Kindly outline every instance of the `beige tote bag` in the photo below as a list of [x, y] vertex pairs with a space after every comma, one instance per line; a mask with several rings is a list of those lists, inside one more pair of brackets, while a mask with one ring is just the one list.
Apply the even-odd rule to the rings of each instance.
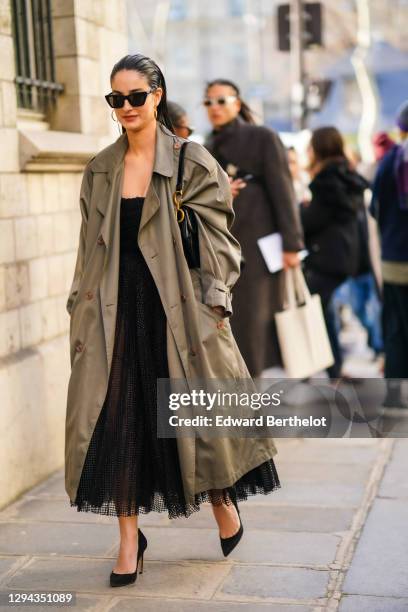
[[311, 295], [307, 286], [300, 266], [285, 271], [285, 293], [284, 310], [275, 314], [277, 330], [284, 368], [290, 378], [306, 378], [332, 365], [334, 361], [325, 323], [319, 294]]

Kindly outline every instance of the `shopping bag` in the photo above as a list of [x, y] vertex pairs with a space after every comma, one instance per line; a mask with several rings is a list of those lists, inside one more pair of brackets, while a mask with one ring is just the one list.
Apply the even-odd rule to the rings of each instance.
[[284, 310], [275, 314], [275, 318], [279, 343], [284, 367], [289, 377], [294, 378], [306, 378], [332, 365], [334, 360], [323, 314], [320, 296], [316, 294], [311, 295], [305, 281], [301, 268], [299, 266], [285, 270], [285, 289]]

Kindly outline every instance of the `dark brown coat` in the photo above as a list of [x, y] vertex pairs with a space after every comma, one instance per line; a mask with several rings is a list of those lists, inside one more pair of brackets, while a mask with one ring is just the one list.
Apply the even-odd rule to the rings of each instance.
[[284, 251], [297, 251], [303, 248], [303, 236], [285, 150], [279, 136], [269, 128], [247, 124], [239, 117], [218, 131], [210, 134], [205, 145], [228, 174], [233, 175], [236, 168], [238, 177], [250, 173], [254, 177], [234, 200], [235, 219], [231, 231], [240, 243], [245, 262], [245, 266], [233, 292], [234, 315], [231, 319], [231, 324], [237, 343], [252, 376], [259, 376], [264, 369], [281, 363], [273, 315], [282, 308], [282, 272], [270, 274], [257, 244], [258, 238], [274, 232], [282, 233]]

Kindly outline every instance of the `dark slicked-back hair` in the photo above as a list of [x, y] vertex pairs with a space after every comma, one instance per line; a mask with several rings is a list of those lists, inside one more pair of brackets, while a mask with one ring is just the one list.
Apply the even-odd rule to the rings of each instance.
[[[157, 108], [157, 120], [163, 124], [174, 133], [167, 106], [167, 89], [163, 73], [155, 61], [148, 57], [142, 54], [134, 54], [122, 57], [113, 67], [110, 76], [110, 81], [111, 85], [115, 74], [121, 70], [135, 70], [145, 77], [151, 89], [155, 89], [159, 87], [163, 90], [162, 96], [159, 104]], [[122, 126], [122, 133], [126, 131]]]
[[216, 85], [225, 86], [229, 86], [234, 90], [236, 95], [239, 99], [241, 103], [241, 108], [239, 114], [243, 120], [250, 124], [256, 124], [253, 113], [247, 103], [242, 99], [239, 87], [233, 82], [227, 79], [220, 78], [207, 82], [205, 92], [208, 96], [208, 90], [212, 87]]

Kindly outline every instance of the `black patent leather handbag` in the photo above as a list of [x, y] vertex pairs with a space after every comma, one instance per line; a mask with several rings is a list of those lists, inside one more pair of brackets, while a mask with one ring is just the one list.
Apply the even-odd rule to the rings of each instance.
[[183, 191], [182, 186], [184, 170], [184, 161], [185, 149], [188, 142], [183, 142], [180, 151], [179, 163], [176, 189], [173, 195], [173, 200], [176, 211], [176, 215], [180, 230], [184, 253], [189, 268], [200, 268], [199, 240], [198, 227], [196, 213], [190, 208], [183, 204]]

